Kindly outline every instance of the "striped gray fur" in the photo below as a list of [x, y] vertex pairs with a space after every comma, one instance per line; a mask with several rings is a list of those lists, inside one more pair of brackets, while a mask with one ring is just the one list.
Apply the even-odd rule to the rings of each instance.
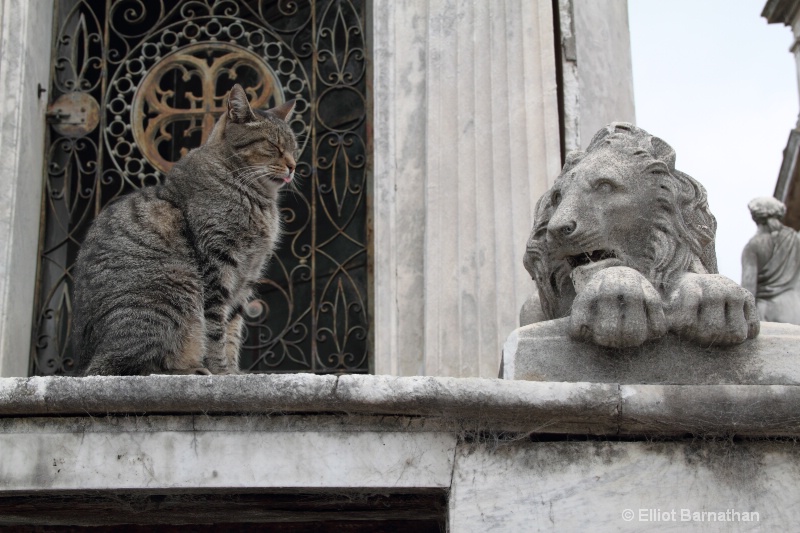
[[276, 246], [280, 233], [278, 190], [294, 178], [296, 139], [287, 122], [295, 104], [293, 100], [268, 111], [252, 110], [242, 87], [237, 84], [228, 95], [228, 107], [203, 146], [191, 151], [173, 166], [163, 184], [139, 190], [105, 207], [89, 230], [76, 262], [72, 341], [81, 374], [130, 375], [157, 373], [194, 374], [226, 374], [239, 372], [239, 353], [243, 324], [242, 311]]

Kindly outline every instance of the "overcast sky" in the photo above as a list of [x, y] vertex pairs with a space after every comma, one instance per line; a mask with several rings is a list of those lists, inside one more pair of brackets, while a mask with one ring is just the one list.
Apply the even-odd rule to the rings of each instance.
[[739, 282], [741, 274], [740, 258], [742, 249], [756, 230], [746, 205], [751, 198], [773, 194], [787, 139], [797, 120], [799, 100], [795, 62], [789, 50], [793, 40], [790, 28], [781, 24], [768, 24], [760, 15], [766, 0], [628, 0], [637, 125], [670, 143], [677, 152], [677, 168], [701, 182], [708, 191], [710, 207], [717, 219], [717, 255], [721, 273]]

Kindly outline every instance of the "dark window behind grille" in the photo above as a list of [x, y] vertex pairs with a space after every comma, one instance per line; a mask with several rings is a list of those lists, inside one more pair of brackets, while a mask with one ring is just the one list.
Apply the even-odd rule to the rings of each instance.
[[68, 336], [71, 317], [72, 270], [82, 239], [95, 216], [109, 202], [140, 187], [160, 183], [171, 165], [190, 149], [204, 141], [223, 108], [225, 95], [235, 82], [246, 87], [252, 104], [266, 108], [295, 97], [297, 104], [292, 126], [301, 142], [297, 170], [300, 193], [283, 193], [281, 201], [285, 232], [280, 249], [246, 311], [247, 332], [242, 351], [242, 368], [251, 371], [292, 372], [368, 372], [370, 362], [368, 338], [367, 151], [366, 61], [363, 0], [182, 0], [61, 0], [57, 3], [49, 113], [49, 134], [32, 370], [35, 374], [71, 374], [80, 355], [71, 353]]

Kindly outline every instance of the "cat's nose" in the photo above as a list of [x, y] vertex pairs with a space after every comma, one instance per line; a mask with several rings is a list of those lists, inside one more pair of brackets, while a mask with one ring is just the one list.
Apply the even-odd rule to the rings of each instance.
[[287, 159], [286, 159], [285, 163], [287, 167], [290, 174], [295, 170], [296, 166], [296, 162], [291, 158]]

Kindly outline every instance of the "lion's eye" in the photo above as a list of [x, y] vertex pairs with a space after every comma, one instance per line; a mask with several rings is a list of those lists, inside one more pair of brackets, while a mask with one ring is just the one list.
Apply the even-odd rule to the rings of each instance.
[[561, 202], [562, 196], [560, 191], [554, 191], [551, 196], [551, 202], [553, 206], [556, 206]]
[[594, 185], [595, 190], [604, 193], [608, 193], [612, 192], [615, 188], [614, 184], [607, 180], [598, 180]]
[[648, 169], [649, 173], [654, 175], [661, 176], [668, 174], [669, 172], [668, 168], [662, 163], [652, 164]]

